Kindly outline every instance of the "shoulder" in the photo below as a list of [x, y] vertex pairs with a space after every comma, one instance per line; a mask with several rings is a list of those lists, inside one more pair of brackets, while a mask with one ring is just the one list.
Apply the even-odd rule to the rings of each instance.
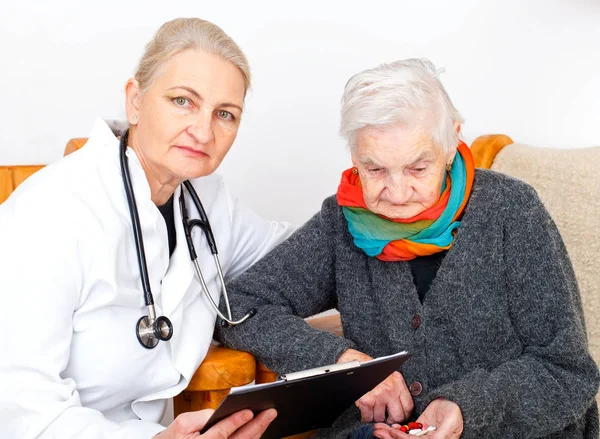
[[339, 217], [343, 218], [342, 207], [337, 203], [336, 195], [332, 195], [324, 199], [322, 204], [320, 214], [333, 218]]
[[[81, 186], [77, 183], [82, 183], [80, 178], [86, 174], [81, 172], [77, 163], [76, 157], [66, 157], [41, 169], [29, 177], [19, 185], [2, 207], [11, 207], [15, 209], [29, 211], [35, 211], [39, 213], [44, 209], [53, 206], [67, 206], [74, 207], [72, 203], [77, 198], [75, 194]], [[56, 209], [53, 209], [45, 214], [50, 214]]]
[[[17, 227], [28, 227], [39, 232], [47, 239], [50, 235], [61, 236], [64, 240], [91, 237], [90, 229], [96, 225], [102, 230], [98, 223], [107, 219], [107, 210], [113, 207], [116, 194], [108, 192], [108, 188], [103, 186], [102, 174], [107, 172], [98, 166], [89, 153], [82, 149], [49, 165], [27, 178], [0, 207], [3, 220], [10, 221]], [[52, 234], [46, 233], [52, 229]]]
[[312, 216], [301, 228], [306, 234], [307, 232], [317, 234], [326, 240], [325, 235], [330, 237], [326, 239], [335, 239], [342, 243], [341, 235], [348, 235], [347, 223], [341, 207], [338, 203], [335, 195], [331, 195], [322, 201], [321, 209]]
[[314, 216], [322, 223], [321, 225], [330, 228], [338, 230], [340, 225], [344, 225], [343, 230], [345, 230], [345, 225], [346, 221], [343, 212], [342, 208], [338, 203], [335, 195], [331, 195], [322, 201], [321, 210]]
[[516, 178], [495, 171], [484, 169], [476, 169], [470, 203], [485, 206], [496, 211], [519, 210], [541, 206], [541, 202], [536, 191], [532, 186], [525, 182]]

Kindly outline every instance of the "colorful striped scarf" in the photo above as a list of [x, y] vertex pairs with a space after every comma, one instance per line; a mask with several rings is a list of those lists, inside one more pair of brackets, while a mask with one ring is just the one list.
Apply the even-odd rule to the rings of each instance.
[[456, 230], [460, 224], [460, 217], [470, 196], [474, 177], [474, 161], [470, 149], [461, 141], [450, 172], [447, 171], [440, 198], [436, 204], [415, 216], [407, 219], [391, 219], [371, 212], [365, 204], [359, 174], [354, 174], [352, 168], [343, 172], [337, 195], [338, 204], [343, 207], [343, 212], [356, 246], [362, 249], [367, 255], [385, 261], [404, 261], [448, 250], [452, 245]]

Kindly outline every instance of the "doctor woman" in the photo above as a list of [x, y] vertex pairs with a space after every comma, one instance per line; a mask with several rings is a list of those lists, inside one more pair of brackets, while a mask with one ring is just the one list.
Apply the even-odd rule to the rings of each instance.
[[[190, 190], [196, 192], [211, 223], [225, 280], [234, 277], [252, 265], [291, 233], [289, 226], [263, 220], [236, 202], [220, 178], [213, 174], [236, 139], [250, 78], [247, 61], [241, 50], [221, 29], [209, 22], [194, 18], [173, 20], [163, 25], [147, 46], [134, 77], [126, 83], [126, 110], [130, 128], [118, 139], [104, 122], [97, 121], [87, 144], [79, 151], [47, 167], [24, 182], [0, 208], [0, 320], [3, 330], [0, 339], [0, 438], [195, 438], [212, 411], [183, 413], [166, 429], [158, 423], [165, 411], [166, 401], [184, 389], [208, 350], [217, 316], [203, 289], [186, 244], [180, 201], [184, 201], [189, 218], [200, 218]], [[258, 438], [277, 413], [271, 409], [252, 418], [251, 411], [238, 412], [210, 429], [202, 438]], [[215, 303], [221, 295], [221, 280], [205, 235], [197, 226], [192, 234], [200, 271]], [[138, 217], [142, 244], [134, 239], [135, 210]], [[132, 201], [126, 196], [127, 179], [132, 189]], [[191, 181], [191, 190], [181, 188], [185, 180]], [[140, 279], [146, 265], [147, 280]]]

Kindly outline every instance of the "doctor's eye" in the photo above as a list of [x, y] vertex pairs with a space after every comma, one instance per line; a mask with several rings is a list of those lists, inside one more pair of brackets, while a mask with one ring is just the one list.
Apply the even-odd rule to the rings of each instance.
[[188, 106], [190, 103], [189, 99], [188, 99], [184, 97], [177, 97], [173, 99], [173, 102], [177, 105], [183, 107]]
[[217, 116], [222, 119], [225, 120], [233, 120], [234, 118], [233, 114], [227, 111], [223, 110], [219, 110], [218, 112], [217, 110]]

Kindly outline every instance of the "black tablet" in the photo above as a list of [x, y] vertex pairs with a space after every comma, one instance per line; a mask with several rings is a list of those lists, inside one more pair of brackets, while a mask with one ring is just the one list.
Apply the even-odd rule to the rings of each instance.
[[356, 362], [329, 366], [288, 374], [277, 382], [236, 388], [225, 398], [204, 427], [201, 434], [220, 421], [234, 413], [244, 409], [250, 409], [256, 414], [270, 408], [275, 408], [278, 413], [277, 417], [270, 425], [261, 438], [276, 439], [320, 428], [329, 428], [341, 414], [357, 400], [387, 378], [390, 374], [399, 369], [410, 356], [408, 352], [401, 352], [396, 354], [361, 363]]

